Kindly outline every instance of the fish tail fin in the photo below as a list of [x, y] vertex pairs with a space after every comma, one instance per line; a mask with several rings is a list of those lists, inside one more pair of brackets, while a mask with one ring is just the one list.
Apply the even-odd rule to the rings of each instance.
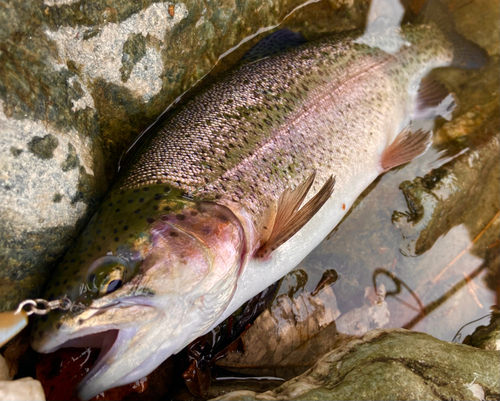
[[454, 50], [454, 57], [451, 66], [466, 69], [476, 69], [484, 67], [487, 63], [489, 58], [487, 52], [481, 47], [475, 43], [467, 39], [457, 32], [453, 18], [449, 9], [446, 5], [439, 0], [428, 0], [423, 6], [417, 16], [417, 22], [424, 23], [433, 23], [437, 25], [451, 44]]

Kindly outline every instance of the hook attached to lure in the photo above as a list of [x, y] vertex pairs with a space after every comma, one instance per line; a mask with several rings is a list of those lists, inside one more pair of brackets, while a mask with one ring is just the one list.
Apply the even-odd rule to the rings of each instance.
[[0, 312], [0, 348], [21, 331], [28, 323], [28, 316], [33, 314], [38, 315], [44, 315], [55, 309], [68, 310], [75, 306], [71, 300], [65, 296], [60, 299], [49, 301], [43, 299], [25, 300], [20, 303], [15, 311]]

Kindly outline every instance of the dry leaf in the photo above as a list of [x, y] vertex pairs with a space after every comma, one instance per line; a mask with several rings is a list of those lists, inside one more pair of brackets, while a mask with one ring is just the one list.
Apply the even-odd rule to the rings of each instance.
[[270, 311], [265, 311], [241, 338], [244, 346], [244, 353], [231, 353], [225, 358], [217, 362], [219, 366], [242, 373], [256, 375], [293, 376], [306, 370], [320, 357], [335, 346], [341, 336], [337, 332], [334, 321], [341, 314], [337, 307], [336, 298], [331, 287], [326, 287], [315, 296], [308, 292], [303, 292], [294, 299], [285, 294], [279, 296]]

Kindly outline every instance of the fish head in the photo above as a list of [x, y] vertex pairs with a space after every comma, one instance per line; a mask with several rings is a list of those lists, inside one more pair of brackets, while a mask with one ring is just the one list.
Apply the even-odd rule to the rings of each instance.
[[63, 347], [101, 347], [99, 358], [79, 386], [79, 398], [88, 399], [107, 389], [130, 383], [147, 375], [172, 354], [179, 351], [190, 342], [210, 329], [227, 306], [234, 292], [245, 250], [244, 232], [239, 221], [228, 208], [214, 203], [193, 201], [174, 193], [162, 193], [163, 188], [148, 187], [151, 196], [129, 191], [113, 191], [58, 267], [48, 288], [48, 299], [59, 299], [67, 295], [74, 307], [66, 311], [54, 311], [34, 323], [32, 345], [37, 352], [49, 353]]

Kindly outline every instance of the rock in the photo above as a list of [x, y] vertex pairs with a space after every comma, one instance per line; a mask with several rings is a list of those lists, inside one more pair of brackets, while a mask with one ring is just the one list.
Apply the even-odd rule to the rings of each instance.
[[[500, 114], [496, 105], [493, 109], [481, 110], [482, 124], [470, 127], [466, 136], [458, 138], [454, 145], [459, 145], [463, 152], [441, 167], [432, 170], [425, 176], [402, 182], [399, 187], [405, 196], [408, 211], [393, 213], [393, 220], [401, 230], [407, 244], [401, 251], [414, 255], [419, 255], [429, 250], [438, 239], [454, 227], [463, 223], [468, 227], [471, 237], [475, 238], [499, 210], [499, 200], [497, 195], [499, 190], [500, 170], [498, 164], [498, 155], [500, 150], [499, 135]], [[467, 114], [450, 122], [459, 125], [462, 119], [468, 119]], [[484, 251], [477, 255], [484, 258]], [[482, 213], [477, 213], [478, 208]]]
[[488, 326], [480, 326], [475, 330], [473, 334], [468, 336], [464, 339], [463, 343], [479, 348], [487, 350], [493, 350], [500, 351], [500, 318], [497, 313], [496, 315], [492, 315], [491, 321]]
[[0, 381], [4, 381], [11, 380], [12, 378], [9, 373], [9, 368], [7, 364], [7, 363], [2, 355], [0, 355]]
[[[102, 0], [84, 3], [74, 0], [47, 0], [37, 3], [15, 0], [2, 5], [0, 19], [0, 310], [12, 309], [23, 299], [38, 296], [54, 264], [87, 221], [116, 174], [119, 158], [141, 131], [150, 125], [173, 102], [210, 72], [214, 76], [233, 65], [251, 45], [289, 16], [286, 25], [311, 38], [336, 30], [349, 29], [362, 25], [368, 8], [368, 1], [334, 0], [301, 8], [307, 1], [294, 0], [262, 2], [229, 0], [213, 3], [188, 0], [181, 2], [120, 0], [110, 4]], [[220, 58], [241, 43], [246, 43], [229, 57]]]
[[0, 399], [3, 401], [45, 401], [45, 395], [40, 382], [31, 378], [24, 378], [14, 381], [0, 381]]
[[397, 399], [404, 400], [416, 399], [423, 400], [461, 399], [466, 400], [497, 400], [500, 396], [500, 367], [499, 352], [479, 349], [463, 345], [441, 341], [423, 333], [411, 332], [401, 329], [374, 330], [342, 347], [327, 354], [312, 368], [302, 375], [287, 382], [274, 390], [261, 393], [250, 391], [239, 391], [226, 394], [215, 400], [386, 400]]

